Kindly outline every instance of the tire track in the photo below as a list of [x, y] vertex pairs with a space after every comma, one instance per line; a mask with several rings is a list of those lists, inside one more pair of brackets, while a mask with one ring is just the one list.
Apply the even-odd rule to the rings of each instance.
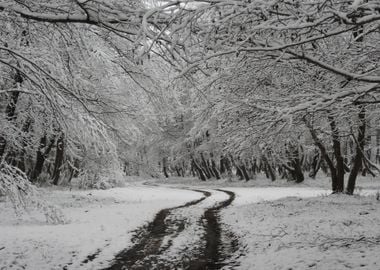
[[233, 262], [229, 261], [234, 253], [237, 252], [239, 245], [238, 238], [233, 233], [223, 229], [220, 220], [220, 211], [224, 208], [228, 207], [233, 201], [235, 199], [235, 195], [233, 192], [219, 189], [216, 190], [226, 193], [229, 197], [228, 199], [211, 208], [207, 209], [202, 219], [206, 220], [206, 224], [204, 224], [205, 233], [204, 237], [205, 245], [203, 251], [189, 261], [188, 265], [184, 268], [190, 270], [213, 269], [220, 269], [226, 265], [233, 266]]
[[[182, 269], [198, 270], [213, 269], [220, 269], [225, 266], [232, 267], [236, 266], [233, 256], [237, 255], [239, 247], [239, 243], [238, 239], [232, 232], [227, 230], [220, 222], [220, 211], [230, 205], [235, 198], [235, 194], [230, 191], [217, 189], [217, 191], [228, 194], [228, 199], [220, 202], [204, 211], [203, 215], [198, 213], [198, 220], [193, 224], [198, 224], [203, 236], [198, 240], [196, 245], [188, 246], [180, 252], [173, 258], [169, 258], [165, 252], [171, 247], [173, 238], [174, 240], [186, 227], [188, 220], [186, 216], [179, 216], [174, 214], [175, 210], [183, 208], [187, 208], [192, 211], [192, 207], [200, 203], [207, 198], [211, 196], [210, 192], [200, 190], [188, 189], [188, 190], [202, 193], [204, 196], [200, 199], [192, 201], [180, 206], [164, 209], [157, 213], [153, 221], [146, 226], [137, 230], [134, 238], [137, 242], [131, 248], [124, 250], [117, 254], [110, 267], [104, 269], [113, 270], [125, 269], [136, 270], [150, 270], [157, 269], [161, 270]], [[164, 239], [170, 239], [165, 244]]]
[[[211, 193], [206, 191], [189, 189], [189, 190], [202, 193], [204, 196], [197, 200], [191, 201], [183, 205], [175, 207], [164, 209], [157, 213], [153, 221], [146, 226], [137, 231], [137, 243], [129, 249], [124, 250], [117, 254], [112, 265], [106, 269], [110, 270], [125, 269], [150, 269], [146, 264], [151, 264], [153, 261], [155, 256], [162, 254], [168, 247], [160, 248], [164, 237], [170, 234], [169, 229], [178, 233], [183, 230], [185, 221], [183, 220], [178, 220], [169, 224], [165, 222], [171, 211], [182, 208], [193, 206], [201, 202], [212, 195]], [[177, 229], [173, 229], [173, 227], [177, 227]]]

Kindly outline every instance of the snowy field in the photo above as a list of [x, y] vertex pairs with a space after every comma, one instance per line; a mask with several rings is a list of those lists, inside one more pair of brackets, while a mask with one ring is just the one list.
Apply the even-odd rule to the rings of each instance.
[[[133, 230], [151, 220], [160, 209], [180, 205], [186, 202], [200, 198], [201, 194], [191, 191], [175, 190], [167, 188], [140, 186], [129, 186], [125, 188], [118, 188], [107, 190], [75, 191], [46, 191], [43, 197], [48, 201], [60, 206], [69, 220], [68, 224], [60, 225], [46, 225], [44, 216], [36, 211], [19, 217], [15, 216], [10, 203], [0, 202], [0, 269], [94, 269], [101, 269], [101, 263], [111, 260], [117, 252], [131, 245], [131, 238], [133, 234]], [[87, 256], [94, 255], [93, 261], [89, 261]]]

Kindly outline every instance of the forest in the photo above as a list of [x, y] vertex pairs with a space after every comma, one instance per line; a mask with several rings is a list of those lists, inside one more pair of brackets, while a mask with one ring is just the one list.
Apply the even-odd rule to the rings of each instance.
[[47, 216], [54, 221], [61, 222], [57, 209], [39, 198], [39, 188], [53, 188], [108, 189], [122, 186], [127, 176], [159, 180], [162, 184], [174, 177], [183, 183], [206, 185], [219, 182], [254, 186], [257, 179], [265, 179], [269, 186], [279, 182], [297, 187], [305, 182], [327, 177], [329, 193], [354, 195], [359, 179], [377, 179], [380, 171], [380, 2], [376, 0], [153, 0], [0, 0], [0, 198], [6, 197], [17, 211], [32, 205], [49, 212]]

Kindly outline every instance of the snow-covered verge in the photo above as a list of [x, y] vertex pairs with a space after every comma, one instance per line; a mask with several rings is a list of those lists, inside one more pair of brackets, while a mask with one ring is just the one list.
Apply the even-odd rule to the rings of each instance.
[[131, 238], [134, 230], [152, 219], [157, 212], [164, 208], [175, 206], [200, 198], [201, 194], [195, 192], [158, 187], [151, 187], [134, 185], [123, 188], [118, 188], [107, 190], [70, 191], [45, 190], [40, 197], [59, 206], [68, 219], [68, 223], [60, 225], [47, 225], [43, 214], [33, 211], [20, 217], [15, 216], [11, 203], [4, 201], [0, 202], [0, 269], [98, 269], [104, 267], [106, 262], [112, 259], [117, 252], [131, 245]]
[[[310, 198], [290, 197], [274, 201], [263, 201], [253, 204], [257, 199], [254, 193], [231, 188], [240, 195], [241, 199], [236, 201], [234, 205], [223, 212], [223, 222], [240, 235], [240, 239], [245, 255], [239, 258], [240, 266], [236, 269], [294, 269], [380, 269], [380, 201], [376, 200], [376, 195], [364, 196], [330, 195]], [[265, 191], [261, 190], [261, 197], [266, 198]], [[273, 188], [267, 188], [269, 192]]]

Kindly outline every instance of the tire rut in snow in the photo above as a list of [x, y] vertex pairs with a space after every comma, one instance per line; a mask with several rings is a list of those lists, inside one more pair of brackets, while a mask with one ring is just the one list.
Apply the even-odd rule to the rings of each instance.
[[186, 265], [183, 265], [185, 269], [197, 270], [206, 269], [220, 269], [225, 266], [233, 267], [238, 265], [233, 260], [232, 256], [236, 255], [239, 248], [239, 242], [237, 237], [231, 232], [223, 228], [220, 222], [220, 210], [229, 206], [235, 198], [235, 194], [233, 192], [224, 190], [216, 189], [219, 191], [226, 193], [229, 197], [228, 199], [211, 208], [207, 209], [203, 216], [205, 233], [204, 237], [205, 245], [202, 250], [193, 256]]
[[117, 254], [112, 265], [106, 269], [112, 270], [121, 269], [150, 269], [147, 263], [151, 265], [153, 264], [158, 255], [162, 254], [166, 249], [170, 247], [170, 243], [162, 247], [162, 243], [165, 236], [173, 234], [177, 235], [185, 228], [185, 220], [176, 220], [169, 224], [165, 222], [166, 219], [173, 210], [192, 206], [198, 204], [211, 195], [210, 192], [200, 190], [188, 189], [206, 195], [201, 198], [176, 207], [164, 209], [157, 213], [153, 221], [146, 226], [137, 231], [136, 240], [137, 238], [137, 243], [129, 249], [124, 250]]

